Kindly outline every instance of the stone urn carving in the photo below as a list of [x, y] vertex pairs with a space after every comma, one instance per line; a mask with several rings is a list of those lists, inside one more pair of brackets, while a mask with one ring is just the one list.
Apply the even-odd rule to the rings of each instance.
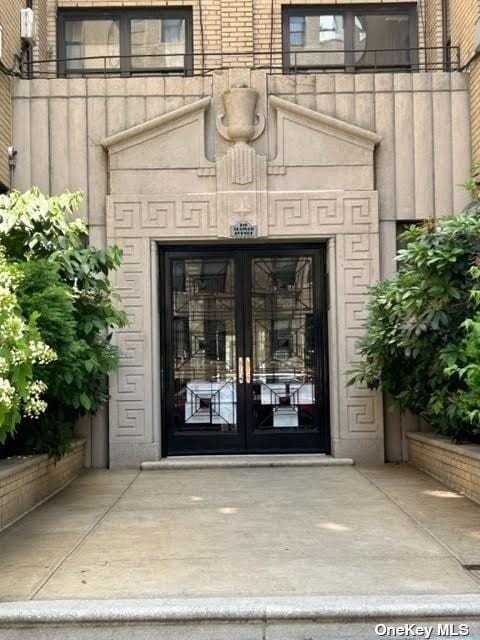
[[257, 113], [256, 109], [258, 98], [258, 92], [254, 89], [243, 86], [228, 89], [223, 95], [224, 112], [217, 115], [217, 128], [222, 137], [236, 144], [246, 145], [260, 136], [264, 129], [265, 125], [265, 116], [261, 113]]

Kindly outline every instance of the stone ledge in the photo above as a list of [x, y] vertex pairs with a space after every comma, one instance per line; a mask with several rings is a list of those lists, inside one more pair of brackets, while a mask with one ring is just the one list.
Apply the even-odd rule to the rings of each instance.
[[473, 500], [480, 503], [480, 445], [466, 444], [457, 445], [446, 438], [435, 434], [415, 433], [407, 434], [408, 442], [408, 460], [414, 466], [431, 475], [453, 489]]
[[480, 445], [472, 444], [456, 444], [447, 438], [433, 433], [408, 433], [407, 436], [408, 439], [414, 440], [443, 449], [445, 449], [453, 453], [462, 455], [477, 460], [480, 464]]
[[46, 455], [20, 456], [10, 458], [0, 461], [0, 531], [10, 525], [66, 486], [72, 480], [79, 474], [84, 465], [85, 451], [85, 440], [74, 440], [70, 452], [58, 460], [50, 458]]
[[145, 471], [150, 470], [202, 469], [211, 468], [241, 468], [264, 467], [299, 467], [348, 466], [353, 465], [354, 461], [349, 458], [335, 458], [322, 454], [285, 454], [277, 455], [229, 455], [195, 456], [182, 456], [166, 458], [158, 461], [146, 461], [141, 464], [141, 469]]
[[12, 625], [126, 623], [156, 622], [168, 623], [216, 621], [235, 622], [272, 622], [286, 620], [296, 621], [345, 620], [349, 621], [406, 618], [413, 621], [417, 618], [480, 618], [480, 594], [449, 594], [423, 595], [406, 595], [366, 596], [311, 596], [187, 598], [120, 600], [77, 600], [12, 602], [0, 604], [0, 629]]

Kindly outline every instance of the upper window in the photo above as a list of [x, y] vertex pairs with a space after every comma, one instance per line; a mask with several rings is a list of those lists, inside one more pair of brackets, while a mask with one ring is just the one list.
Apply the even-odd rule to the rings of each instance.
[[59, 10], [58, 26], [59, 72], [65, 74], [104, 73], [110, 74], [123, 73], [127, 74], [136, 73], [187, 71], [191, 66], [192, 45], [191, 10], [163, 9], [147, 10]]
[[285, 66], [293, 69], [312, 68], [342, 68], [347, 70], [392, 69], [401, 68], [407, 70], [411, 68], [416, 58], [417, 28], [416, 11], [414, 6], [398, 4], [386, 5], [359, 5], [337, 6], [284, 7], [284, 34]]

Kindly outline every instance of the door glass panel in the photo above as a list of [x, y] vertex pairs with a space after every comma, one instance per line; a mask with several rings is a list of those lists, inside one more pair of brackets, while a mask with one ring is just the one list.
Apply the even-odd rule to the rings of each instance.
[[252, 265], [252, 337], [253, 376], [252, 385], [255, 432], [286, 432], [313, 431], [318, 429], [314, 419], [315, 391], [314, 380], [313, 279], [313, 262], [311, 257], [306, 256], [296, 257], [277, 257], [254, 258]]
[[217, 433], [237, 433], [236, 346], [234, 271], [234, 261], [223, 258], [190, 258], [172, 260], [173, 311], [174, 421], [176, 434], [211, 435]]
[[289, 20], [290, 66], [344, 66], [345, 39], [344, 30], [344, 18], [340, 13], [324, 15], [290, 16]]

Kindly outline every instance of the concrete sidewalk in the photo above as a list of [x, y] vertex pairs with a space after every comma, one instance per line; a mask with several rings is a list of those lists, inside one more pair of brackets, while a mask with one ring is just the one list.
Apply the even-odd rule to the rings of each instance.
[[86, 472], [56, 497], [0, 535], [0, 555], [1, 561], [0, 600], [95, 599], [236, 596], [431, 594], [480, 593], [480, 584], [475, 571], [464, 567], [480, 564], [480, 508], [427, 476], [407, 466], [388, 466], [372, 469], [350, 467], [219, 469], [161, 471], [155, 472], [115, 471]]

